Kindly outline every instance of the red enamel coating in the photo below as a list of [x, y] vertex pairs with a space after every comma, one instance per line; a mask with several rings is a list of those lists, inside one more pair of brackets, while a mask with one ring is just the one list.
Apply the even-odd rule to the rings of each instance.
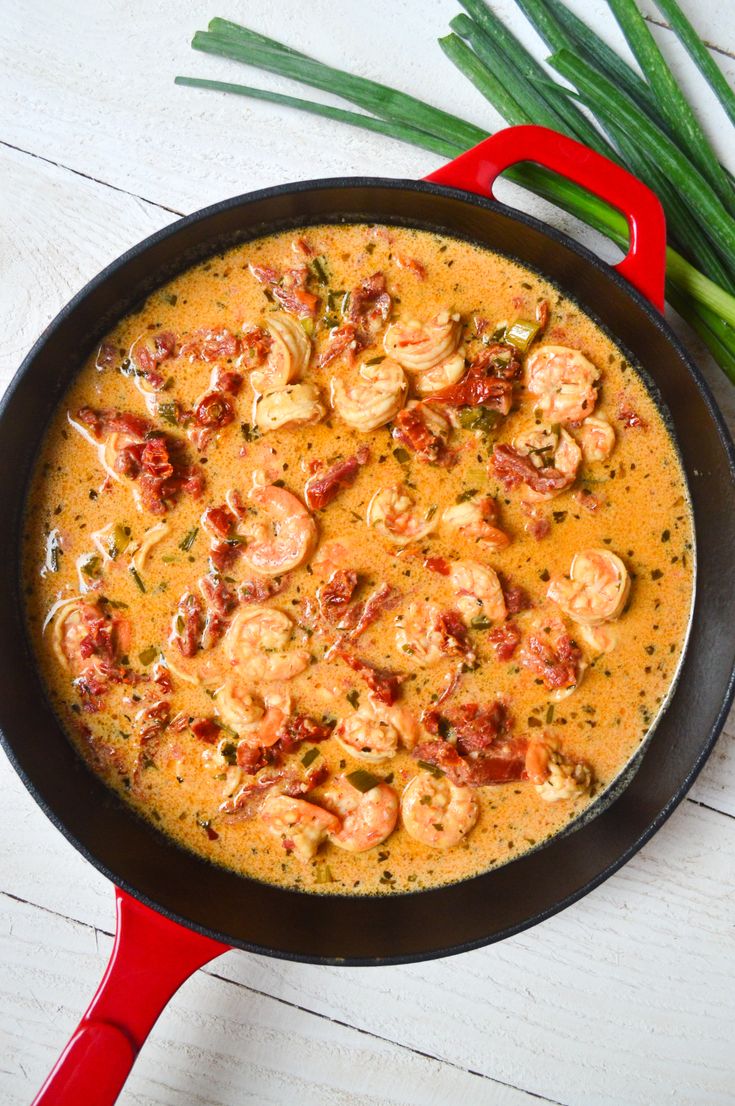
[[182, 983], [198, 968], [228, 950], [229, 946], [198, 934], [165, 918], [116, 888], [117, 904], [117, 922], [115, 942], [105, 974], [91, 1003], [61, 1056], [34, 1101], [34, 1106], [109, 1106], [116, 1101], [140, 1049], [163, 1008]]
[[623, 276], [657, 308], [663, 312], [666, 252], [666, 230], [664, 213], [658, 198], [645, 184], [616, 164], [580, 143], [547, 128], [529, 125], [508, 128], [498, 132], [428, 176], [426, 180], [494, 198], [491, 188], [497, 176], [513, 165], [523, 162], [537, 163], [582, 186], [620, 211], [628, 221], [630, 237], [627, 256], [615, 268]]

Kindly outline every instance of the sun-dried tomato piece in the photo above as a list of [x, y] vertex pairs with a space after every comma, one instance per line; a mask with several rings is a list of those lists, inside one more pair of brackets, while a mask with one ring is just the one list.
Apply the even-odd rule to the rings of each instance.
[[202, 601], [192, 593], [186, 593], [179, 602], [173, 625], [172, 639], [184, 657], [193, 657], [199, 649], [200, 640], [204, 627], [204, 613]]
[[194, 736], [199, 740], [207, 744], [213, 744], [217, 743], [222, 735], [221, 728], [214, 719], [208, 718], [196, 718], [189, 724], [189, 728]]
[[545, 493], [561, 490], [569, 484], [569, 477], [552, 466], [536, 468], [529, 456], [522, 455], [511, 446], [504, 444], [495, 445], [490, 461], [490, 473], [500, 481], [508, 491], [523, 483], [536, 492]]
[[327, 582], [322, 585], [317, 591], [317, 599], [321, 615], [328, 621], [334, 623], [339, 622], [351, 600], [358, 583], [358, 576], [356, 571], [337, 569], [332, 573]]
[[180, 355], [195, 360], [210, 362], [235, 358], [241, 351], [241, 344], [240, 339], [226, 328], [209, 329], [205, 328], [194, 332], [183, 341], [180, 348]]
[[304, 488], [304, 497], [306, 505], [312, 510], [322, 509], [330, 503], [342, 489], [349, 487], [354, 483], [361, 467], [369, 461], [370, 453], [368, 447], [361, 447], [356, 454], [342, 461], [337, 462], [324, 471], [317, 470], [306, 482]]
[[379, 701], [391, 706], [398, 697], [400, 685], [405, 677], [399, 673], [375, 666], [354, 654], [342, 645], [338, 645], [334, 650], [333, 655], [340, 657], [349, 667], [364, 679], [368, 687]]
[[197, 424], [204, 427], [213, 428], [220, 428], [232, 422], [234, 418], [234, 409], [230, 401], [222, 391], [209, 391], [195, 405], [193, 414]]
[[349, 351], [354, 356], [362, 347], [362, 343], [359, 337], [354, 323], [349, 322], [341, 326], [333, 328], [330, 332], [328, 340], [317, 361], [318, 367], [322, 368]]
[[363, 280], [350, 293], [348, 309], [348, 320], [353, 323], [362, 339], [367, 343], [371, 342], [388, 319], [392, 306], [392, 299], [386, 288], [385, 276], [382, 272], [378, 272]]
[[519, 656], [520, 663], [543, 681], [548, 690], [562, 689], [575, 686], [579, 678], [579, 666], [582, 655], [580, 649], [566, 632], [557, 633], [551, 634], [530, 634], [524, 643]]
[[511, 722], [506, 704], [500, 698], [488, 706], [481, 706], [476, 703], [463, 704], [447, 716], [456, 740], [456, 747], [460, 754], [464, 755], [485, 750], [496, 742], [498, 738], [507, 735]]
[[417, 404], [412, 407], [408, 407], [399, 412], [394, 421], [393, 437], [408, 449], [416, 454], [419, 459], [431, 463], [436, 463], [443, 459], [446, 451], [446, 444], [442, 437], [433, 430], [426, 419], [424, 405]]
[[508, 661], [513, 657], [522, 637], [519, 627], [514, 622], [508, 622], [489, 631], [487, 638], [495, 650], [498, 661]]

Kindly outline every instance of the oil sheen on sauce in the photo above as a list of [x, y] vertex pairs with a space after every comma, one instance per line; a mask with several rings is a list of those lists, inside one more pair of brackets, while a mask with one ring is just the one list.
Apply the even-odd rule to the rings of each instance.
[[[561, 830], [616, 778], [636, 750], [665, 700], [680, 660], [693, 594], [693, 531], [686, 489], [675, 448], [647, 388], [611, 338], [557, 288], [510, 259], [460, 240], [393, 226], [327, 225], [253, 241], [209, 260], [172, 280], [116, 326], [75, 379], [46, 435], [28, 505], [25, 540], [27, 610], [34, 646], [54, 708], [81, 756], [128, 804], [189, 850], [250, 877], [319, 893], [393, 893], [459, 880], [512, 860]], [[325, 837], [310, 858], [263, 824], [255, 800], [228, 814], [244, 786], [282, 773], [267, 795], [283, 789], [284, 771], [299, 779], [319, 768], [307, 800], [320, 806], [334, 776], [361, 772], [361, 786], [386, 780], [398, 797], [417, 774], [442, 781], [442, 769], [400, 745], [393, 757], [365, 762], [333, 737], [308, 740], [249, 773], [236, 762], [240, 731], [223, 720], [220, 691], [229, 669], [228, 624], [255, 605], [288, 614], [294, 629], [285, 650], [306, 655], [308, 663], [290, 679], [265, 683], [259, 668], [248, 668], [237, 691], [262, 712], [265, 692], [284, 714], [331, 728], [370, 702], [367, 679], [333, 647], [346, 633], [321, 613], [317, 594], [333, 566], [323, 564], [332, 542], [348, 550], [341, 567], [358, 577], [347, 611], [380, 589], [391, 597], [374, 622], [347, 647], [351, 657], [397, 675], [397, 704], [413, 718], [420, 745], [453, 744], [462, 706], [501, 704], [500, 733], [489, 746], [508, 756], [507, 741], [548, 742], [567, 766], [584, 765], [567, 796], [548, 802], [524, 770], [509, 782], [470, 788], [479, 811], [475, 826], [452, 847], [437, 848], [414, 839], [399, 821], [387, 839], [362, 852], [346, 851]], [[388, 324], [431, 321], [443, 312], [457, 316], [462, 374], [517, 322], [543, 322], [512, 385], [512, 409], [505, 419], [483, 405], [435, 403], [445, 440], [428, 461], [395, 435], [396, 415], [370, 431], [350, 426], [330, 406], [336, 378], [351, 387], [364, 365], [385, 368], [383, 338]], [[604, 459], [583, 458], [567, 487], [542, 500], [499, 478], [490, 454], [541, 427], [579, 443], [586, 433], [580, 419], [557, 418], [554, 393], [529, 393], [529, 358], [546, 345], [580, 351], [597, 370], [595, 416], [611, 426], [615, 445]], [[318, 541], [302, 565], [267, 584], [245, 564], [253, 482], [290, 491], [302, 501], [308, 477], [370, 451], [329, 505], [313, 511]], [[257, 432], [251, 373], [264, 369], [255, 327], [265, 331], [265, 346], [283, 318], [299, 321], [310, 360], [300, 379], [318, 387], [319, 421]], [[458, 611], [458, 592], [450, 572], [457, 561], [478, 563], [496, 571], [511, 608], [525, 592], [530, 608], [501, 617], [464, 595], [463, 625], [426, 664], [400, 631], [411, 610]], [[548, 588], [568, 574], [575, 555], [590, 549], [618, 555], [631, 582], [624, 610], [594, 626], [580, 624], [547, 598]], [[178, 491], [156, 514], [142, 505], [134, 465], [159, 432], [180, 443]], [[576, 687], [554, 687], [523, 661], [531, 634], [547, 631], [555, 618], [571, 641]], [[114, 462], [127, 441], [121, 429], [78, 419], [84, 409], [129, 413], [147, 420], [127, 480], [110, 479], [102, 461]], [[365, 521], [373, 496], [399, 485], [414, 503], [415, 540]], [[445, 510], [491, 496], [497, 504], [494, 526], [510, 541], [484, 545], [475, 534], [443, 523]], [[59, 610], [80, 595], [103, 619], [96, 633], [66, 625], [73, 665], [59, 649]], [[246, 512], [220, 543], [219, 568], [210, 561], [218, 540], [202, 521], [204, 510], [234, 502]], [[182, 655], [180, 602], [192, 594], [203, 609], [192, 656]], [[364, 349], [346, 349], [320, 367], [320, 357], [349, 319], [352, 304]], [[564, 465], [551, 440], [540, 440], [520, 451], [538, 469]], [[199, 581], [208, 576], [230, 595], [219, 622], [202, 598]], [[390, 302], [375, 294], [355, 298], [355, 288], [382, 273]], [[113, 661], [96, 667], [99, 687], [79, 673], [110, 647]], [[521, 642], [498, 656], [498, 638], [510, 622]], [[415, 399], [420, 375], [407, 372], [408, 392], [398, 404]], [[508, 364], [508, 346], [501, 348], [500, 377]], [[237, 390], [225, 372], [244, 377]], [[275, 655], [261, 642], [266, 666]], [[233, 418], [222, 417], [222, 394]]]

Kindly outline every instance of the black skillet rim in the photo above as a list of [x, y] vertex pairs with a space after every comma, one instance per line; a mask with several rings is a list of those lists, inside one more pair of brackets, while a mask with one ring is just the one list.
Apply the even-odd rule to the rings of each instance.
[[[284, 195], [334, 189], [379, 188], [430, 193], [452, 199], [460, 199], [482, 209], [501, 212], [505, 216], [536, 231], [577, 255], [583, 262], [593, 266], [603, 278], [616, 284], [645, 314], [681, 358], [703, 398], [726, 455], [731, 477], [735, 482], [735, 445], [705, 378], [664, 317], [654, 306], [609, 264], [563, 232], [526, 213], [468, 191], [420, 180], [368, 177], [345, 177], [293, 182], [246, 193], [212, 204], [161, 228], [119, 256], [92, 279], [58, 312], [26, 355], [0, 401], [0, 426], [14, 393], [41, 350], [79, 304], [131, 260], [167, 238], [176, 237], [186, 228], [230, 209]], [[651, 822], [619, 855], [573, 893], [529, 917], [490, 936], [405, 955], [370, 957], [333, 957], [283, 951], [234, 939], [231, 935], [200, 925], [160, 905], [157, 901], [118, 876], [69, 830], [64, 822], [51, 809], [15, 756], [13, 745], [1, 730], [0, 741], [14, 769], [42, 811], [79, 853], [116, 886], [170, 920], [196, 932], [248, 952], [291, 961], [337, 966], [369, 966], [414, 963], [471, 951], [518, 934], [550, 918], [587, 895], [625, 865], [662, 826], [684, 798], [704, 766], [722, 730], [735, 696], [735, 668], [731, 670], [721, 706], [688, 774]], [[433, 889], [410, 893], [429, 900]]]

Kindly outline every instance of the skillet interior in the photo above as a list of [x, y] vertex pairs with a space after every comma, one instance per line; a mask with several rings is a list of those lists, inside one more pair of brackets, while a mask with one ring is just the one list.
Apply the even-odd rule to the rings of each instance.
[[[13, 763], [43, 809], [83, 854], [119, 885], [171, 917], [235, 945], [274, 955], [327, 962], [371, 963], [412, 960], [461, 951], [510, 935], [565, 907], [618, 868], [666, 818], [695, 778], [723, 723], [733, 690], [735, 603], [735, 474], [732, 445], [698, 372], [657, 312], [601, 261], [567, 238], [496, 203], [426, 183], [353, 179], [284, 186], [227, 201], [165, 229], [119, 259], [81, 292], [50, 326], [23, 363], [0, 409], [0, 489], [5, 515], [0, 542], [6, 585], [0, 598], [0, 729]], [[27, 640], [19, 591], [20, 537], [26, 488], [44, 429], [70, 379], [95, 341], [154, 287], [205, 256], [243, 240], [293, 226], [340, 219], [397, 222], [469, 238], [513, 256], [543, 273], [594, 315], [649, 372], [673, 418], [692, 495], [698, 548], [697, 594], [691, 636], [678, 687], [631, 784], [609, 808], [581, 828], [504, 867], [465, 882], [415, 894], [378, 898], [318, 897], [248, 881], [182, 850], [132, 813], [82, 763], [61, 730], [45, 698]]]

